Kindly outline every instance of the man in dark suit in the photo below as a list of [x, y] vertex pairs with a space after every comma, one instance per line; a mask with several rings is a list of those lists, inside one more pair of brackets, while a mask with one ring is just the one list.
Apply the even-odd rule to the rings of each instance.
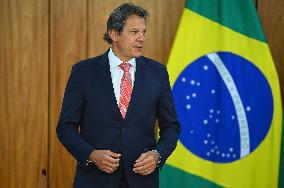
[[[57, 130], [58, 138], [67, 149], [78, 161], [74, 183], [74, 187], [87, 188], [97, 188], [101, 187], [112, 188], [149, 188], [159, 188], [159, 169], [176, 147], [180, 129], [176, 114], [167, 71], [164, 65], [145, 57], [141, 56], [146, 30], [147, 11], [140, 7], [132, 4], [123, 4], [113, 11], [108, 20], [106, 33], [103, 38], [112, 46], [109, 50], [100, 56], [82, 61], [73, 66], [66, 88]], [[155, 121], [157, 117], [161, 134], [157, 142], [155, 138]]]

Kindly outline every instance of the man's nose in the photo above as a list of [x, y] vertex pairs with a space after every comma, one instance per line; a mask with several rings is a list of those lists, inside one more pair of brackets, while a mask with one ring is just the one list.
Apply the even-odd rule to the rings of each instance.
[[138, 41], [143, 42], [145, 38], [145, 34], [141, 32], [140, 34], [139, 32], [139, 36], [137, 38]]

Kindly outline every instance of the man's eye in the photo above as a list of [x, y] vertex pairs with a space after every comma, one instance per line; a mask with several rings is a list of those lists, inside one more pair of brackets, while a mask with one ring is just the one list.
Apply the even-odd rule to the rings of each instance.
[[138, 32], [136, 31], [131, 31], [132, 34], [136, 34]]

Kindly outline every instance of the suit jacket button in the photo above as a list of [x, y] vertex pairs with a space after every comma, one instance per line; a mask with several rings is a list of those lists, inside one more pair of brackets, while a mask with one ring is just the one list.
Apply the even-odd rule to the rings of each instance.
[[124, 129], [123, 127], [121, 130], [122, 133], [125, 133], [126, 131], [125, 127]]

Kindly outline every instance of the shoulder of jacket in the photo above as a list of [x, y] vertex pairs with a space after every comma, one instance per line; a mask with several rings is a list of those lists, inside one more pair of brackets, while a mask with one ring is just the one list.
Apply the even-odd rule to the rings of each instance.
[[87, 70], [91, 68], [92, 67], [96, 66], [100, 61], [103, 57], [104, 54], [94, 57], [79, 61], [79, 62], [74, 64], [72, 67], [72, 68], [74, 71], [77, 70]]
[[158, 68], [164, 69], [165, 67], [165, 65], [153, 59], [143, 56], [140, 57], [142, 61], [146, 63], [148, 65]]

